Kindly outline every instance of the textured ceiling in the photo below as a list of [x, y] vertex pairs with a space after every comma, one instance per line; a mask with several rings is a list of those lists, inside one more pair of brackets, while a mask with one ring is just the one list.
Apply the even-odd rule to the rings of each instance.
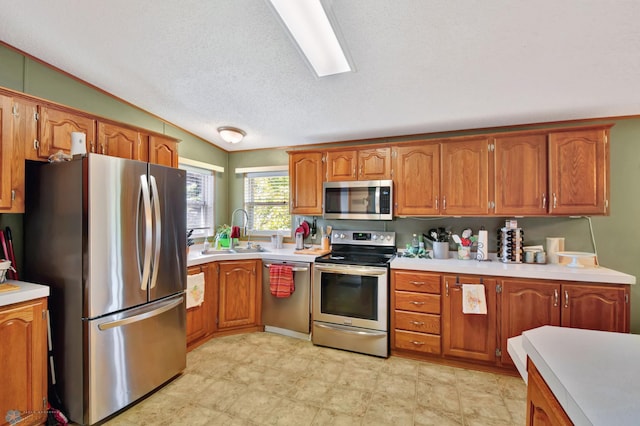
[[[448, 1], [406, 0], [335, 0], [324, 3], [331, 6], [356, 72], [316, 79], [265, 0], [192, 0], [170, 1], [142, 0], [63, 0], [49, 1], [25, 0], [0, 3], [0, 40], [150, 112], [228, 151], [298, 145], [334, 141], [583, 118], [640, 114], [640, 0], [520, 0]], [[248, 133], [242, 144], [230, 145], [220, 140], [215, 128], [225, 125], [238, 126]]]

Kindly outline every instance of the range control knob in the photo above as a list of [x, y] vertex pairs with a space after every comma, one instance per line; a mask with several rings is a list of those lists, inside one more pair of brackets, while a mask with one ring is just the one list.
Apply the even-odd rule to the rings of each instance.
[[345, 234], [341, 233], [340, 235], [339, 233], [339, 239], [343, 239], [345, 238]]
[[386, 238], [387, 241], [391, 241], [392, 238], [391, 235], [387, 235]]
[[378, 238], [379, 237], [375, 234], [372, 235], [372, 240], [376, 241]]

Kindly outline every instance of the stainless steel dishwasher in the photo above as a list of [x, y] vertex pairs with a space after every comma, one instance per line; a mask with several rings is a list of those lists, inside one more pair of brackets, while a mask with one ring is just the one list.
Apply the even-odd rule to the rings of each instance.
[[[263, 287], [262, 310], [262, 320], [265, 327], [265, 331], [272, 332], [309, 340], [310, 332], [310, 308], [311, 264], [304, 262], [298, 262], [268, 259], [263, 259]], [[269, 269], [272, 265], [287, 265], [293, 268], [295, 291], [288, 298], [277, 298], [270, 293], [270, 276]]]

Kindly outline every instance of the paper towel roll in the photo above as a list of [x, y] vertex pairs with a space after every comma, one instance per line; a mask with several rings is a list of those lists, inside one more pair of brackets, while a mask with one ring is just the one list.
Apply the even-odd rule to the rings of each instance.
[[71, 132], [71, 156], [79, 154], [82, 155], [86, 154], [86, 134], [82, 132]]
[[479, 230], [478, 233], [477, 250], [476, 259], [480, 261], [488, 259], [488, 230]]
[[555, 264], [559, 264], [559, 259], [556, 253], [564, 251], [564, 247], [565, 239], [564, 237], [546, 237], [546, 250], [548, 258], [549, 263]]

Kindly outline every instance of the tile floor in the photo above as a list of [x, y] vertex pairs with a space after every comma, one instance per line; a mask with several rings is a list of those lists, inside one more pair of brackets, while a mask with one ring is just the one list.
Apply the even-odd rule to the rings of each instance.
[[310, 342], [270, 333], [252, 333], [212, 339], [188, 354], [186, 370], [182, 375], [149, 397], [107, 422], [107, 426], [158, 425], [413, 425], [525, 425], [526, 386], [520, 378], [438, 365], [396, 357], [385, 359], [315, 346]]

